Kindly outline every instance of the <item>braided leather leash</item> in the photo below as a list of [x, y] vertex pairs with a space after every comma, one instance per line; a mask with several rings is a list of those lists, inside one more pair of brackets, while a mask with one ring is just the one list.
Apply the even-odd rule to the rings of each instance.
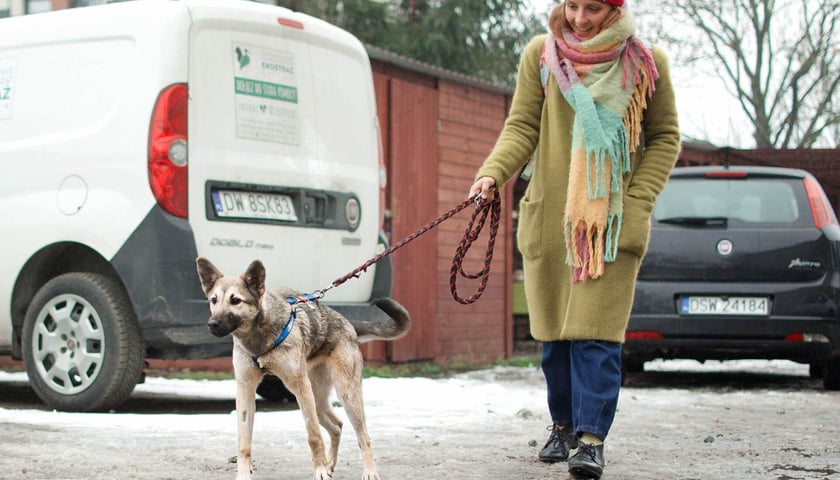
[[[496, 194], [491, 202], [483, 202], [480, 197], [472, 197], [464, 201], [439, 217], [393, 245], [382, 253], [370, 259], [349, 273], [333, 281], [331, 286], [325, 289], [316, 291], [315, 295], [319, 298], [323, 297], [325, 292], [344, 283], [352, 278], [357, 278], [371, 266], [461, 211], [471, 204], [475, 204], [476, 208], [472, 216], [456, 251], [450, 273], [450, 288], [453, 298], [461, 304], [471, 304], [478, 300], [486, 287], [488, 282], [495, 241], [500, 222], [501, 212], [501, 202], [500, 195]], [[473, 243], [478, 237], [481, 230], [484, 226], [488, 215], [490, 215], [490, 227], [488, 243], [484, 263], [484, 268], [473, 274], [464, 273], [462, 266], [463, 260]], [[456, 281], [458, 274], [470, 279], [481, 278], [476, 292], [468, 298], [462, 298], [457, 293]]]
[[[491, 202], [477, 202], [477, 207], [470, 220], [455, 253], [450, 271], [450, 290], [454, 300], [462, 304], [472, 304], [480, 298], [488, 283], [496, 236], [499, 228], [501, 213], [501, 202], [500, 195], [496, 194]], [[475, 273], [469, 274], [464, 272], [462, 264], [466, 255], [473, 243], [478, 237], [486, 221], [488, 214], [490, 214], [490, 226], [488, 242], [484, 262], [484, 268]], [[463, 298], [458, 295], [456, 283], [458, 274], [469, 279], [475, 279], [480, 278], [479, 285], [474, 294], [467, 298]]]

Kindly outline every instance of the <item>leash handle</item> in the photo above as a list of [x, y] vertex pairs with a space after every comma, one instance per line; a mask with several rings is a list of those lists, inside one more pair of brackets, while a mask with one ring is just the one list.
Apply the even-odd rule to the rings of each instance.
[[[495, 241], [500, 222], [501, 212], [501, 200], [500, 195], [496, 194], [491, 202], [484, 202], [485, 198], [477, 194], [462, 202], [436, 219], [428, 223], [418, 230], [399, 241], [382, 253], [373, 257], [347, 274], [334, 280], [331, 286], [313, 293], [318, 298], [322, 298], [327, 291], [344, 283], [352, 278], [357, 278], [371, 266], [455, 215], [469, 206], [474, 204], [476, 208], [457, 248], [450, 274], [450, 288], [453, 298], [461, 304], [471, 304], [480, 298], [488, 282]], [[462, 264], [464, 258], [485, 224], [488, 214], [490, 215], [490, 233], [483, 269], [473, 274], [468, 274], [463, 271]], [[460, 297], [457, 292], [456, 280], [458, 274], [470, 279], [481, 278], [477, 291], [469, 297], [465, 298]]]
[[[488, 283], [496, 237], [500, 225], [501, 211], [501, 200], [500, 195], [496, 194], [491, 202], [483, 202], [481, 198], [476, 198], [477, 208], [473, 213], [455, 253], [450, 271], [450, 291], [454, 300], [465, 305], [474, 303], [481, 297]], [[490, 215], [490, 230], [483, 268], [477, 272], [470, 274], [463, 271], [463, 261], [472, 245], [477, 239], [486, 222], [488, 215]], [[466, 298], [461, 297], [457, 291], [457, 279], [459, 275], [469, 279], [480, 279], [478, 288], [472, 295]]]

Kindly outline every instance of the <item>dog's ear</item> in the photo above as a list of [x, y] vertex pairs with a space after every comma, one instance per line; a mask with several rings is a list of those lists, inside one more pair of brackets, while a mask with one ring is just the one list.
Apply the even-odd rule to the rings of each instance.
[[265, 291], [265, 268], [261, 261], [255, 259], [248, 267], [242, 277], [248, 289], [258, 300], [261, 299]]
[[206, 296], [212, 290], [217, 280], [224, 275], [208, 260], [202, 257], [197, 257], [196, 262], [197, 272], [201, 283], [202, 289]]

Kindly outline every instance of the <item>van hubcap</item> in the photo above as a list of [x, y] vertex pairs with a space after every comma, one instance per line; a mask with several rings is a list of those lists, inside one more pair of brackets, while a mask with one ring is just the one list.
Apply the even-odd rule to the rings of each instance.
[[40, 378], [52, 389], [63, 394], [76, 394], [90, 387], [100, 373], [104, 358], [104, 334], [98, 314], [91, 304], [83, 298], [76, 295], [67, 294], [56, 296], [47, 303], [38, 315], [32, 338], [32, 352]]

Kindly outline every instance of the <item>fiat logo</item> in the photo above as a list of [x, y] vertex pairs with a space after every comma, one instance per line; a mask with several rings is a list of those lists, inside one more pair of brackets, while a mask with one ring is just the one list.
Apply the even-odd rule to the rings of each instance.
[[722, 239], [717, 244], [717, 250], [720, 255], [724, 256], [728, 256], [732, 254], [734, 247], [732, 242], [727, 239]]

